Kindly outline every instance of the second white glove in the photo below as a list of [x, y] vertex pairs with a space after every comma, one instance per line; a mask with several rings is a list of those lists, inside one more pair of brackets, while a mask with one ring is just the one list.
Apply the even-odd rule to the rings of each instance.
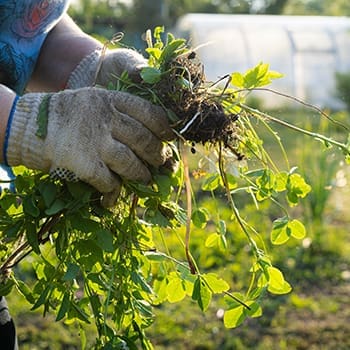
[[133, 80], [139, 79], [140, 70], [147, 65], [147, 60], [140, 54], [136, 51], [131, 49], [118, 48], [120, 49], [108, 50], [104, 53], [100, 50], [96, 50], [82, 60], [71, 74], [67, 84], [67, 88], [72, 89], [96, 85], [106, 87], [109, 83], [117, 81], [123, 72], [126, 71]]

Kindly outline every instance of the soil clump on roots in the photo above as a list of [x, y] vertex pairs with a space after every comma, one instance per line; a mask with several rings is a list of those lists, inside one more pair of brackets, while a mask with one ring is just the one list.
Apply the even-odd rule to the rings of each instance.
[[236, 115], [230, 115], [224, 111], [219, 99], [215, 94], [211, 93], [205, 83], [205, 78], [203, 66], [196, 57], [195, 51], [180, 56], [169, 62], [167, 79], [162, 79], [157, 85], [156, 89], [163, 104], [174, 113], [180, 119], [171, 126], [184, 138], [195, 143], [209, 143], [214, 144], [221, 142], [226, 146], [232, 144], [232, 140], [235, 139], [235, 129], [234, 122], [239, 117]]

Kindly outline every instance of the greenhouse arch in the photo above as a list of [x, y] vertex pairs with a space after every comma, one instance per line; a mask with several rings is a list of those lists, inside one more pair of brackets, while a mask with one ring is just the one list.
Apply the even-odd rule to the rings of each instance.
[[[214, 81], [227, 74], [236, 71], [243, 72], [261, 62], [268, 63], [271, 69], [283, 73], [284, 77], [274, 82], [271, 87], [281, 92], [286, 93], [315, 104], [334, 108], [341, 107], [340, 103], [335, 97], [335, 72], [350, 72], [350, 19], [343, 17], [300, 16], [244, 15], [192, 14], [181, 17], [176, 26], [175, 32], [189, 39], [193, 47], [198, 47], [198, 53], [205, 66], [205, 71], [208, 79]], [[263, 98], [267, 105], [274, 106], [284, 104], [286, 100], [265, 93]]]

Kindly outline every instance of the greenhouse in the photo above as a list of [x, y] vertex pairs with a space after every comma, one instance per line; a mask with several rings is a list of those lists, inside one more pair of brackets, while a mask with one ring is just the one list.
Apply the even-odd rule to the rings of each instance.
[[[192, 47], [198, 47], [198, 52], [205, 67], [205, 71], [208, 79], [214, 81], [227, 74], [238, 71], [243, 72], [261, 62], [268, 63], [271, 69], [283, 73], [284, 77], [273, 82], [271, 88], [296, 97], [317, 105], [336, 108], [342, 106], [335, 96], [335, 72], [350, 72], [350, 19], [342, 17], [249, 15], [188, 14], [179, 20], [176, 27], [177, 33], [190, 39]], [[270, 93], [258, 94], [269, 107], [285, 104], [286, 100]]]

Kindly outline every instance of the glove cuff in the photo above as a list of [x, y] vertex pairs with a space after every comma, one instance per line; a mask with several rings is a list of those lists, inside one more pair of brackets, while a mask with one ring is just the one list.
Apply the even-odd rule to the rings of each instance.
[[[39, 135], [38, 131], [40, 127], [38, 123], [39, 113], [44, 113], [44, 111], [40, 111], [41, 105], [47, 94], [35, 93], [29, 93], [18, 99], [13, 108], [13, 116], [9, 120], [7, 128], [8, 131], [6, 137], [7, 146], [6, 159], [9, 166], [24, 165], [32, 169], [48, 170], [50, 165], [43, 153], [45, 141], [44, 137]], [[47, 111], [44, 116], [47, 119]]]
[[92, 86], [95, 84], [95, 80], [96, 74], [100, 60], [101, 54], [101, 50], [97, 49], [91, 53], [81, 60], [77, 67], [73, 70], [69, 77], [66, 88], [69, 89], [76, 89], [84, 87]]

